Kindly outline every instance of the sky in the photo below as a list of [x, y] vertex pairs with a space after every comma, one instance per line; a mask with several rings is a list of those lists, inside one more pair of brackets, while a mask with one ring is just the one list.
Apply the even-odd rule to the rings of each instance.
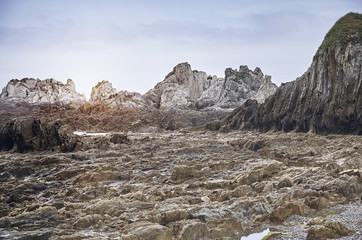
[[284, 82], [293, 81], [307, 70], [317, 49], [328, 31], [338, 19], [349, 12], [362, 13], [362, 2], [358, 0], [254, 0], [184, 0], [180, 1], [160, 0], [147, 1], [142, 0], [0, 0], [0, 90], [12, 79], [21, 79], [27, 77], [43, 79], [52, 78], [65, 83], [69, 77], [75, 82], [77, 91], [89, 96], [92, 87], [102, 80], [109, 80], [117, 90], [125, 90], [145, 93], [159, 82], [179, 63], [188, 62], [193, 69], [222, 77], [226, 68], [238, 69], [240, 65], [246, 65], [253, 70], [259, 66], [265, 74], [272, 75], [272, 81], [278, 85]]

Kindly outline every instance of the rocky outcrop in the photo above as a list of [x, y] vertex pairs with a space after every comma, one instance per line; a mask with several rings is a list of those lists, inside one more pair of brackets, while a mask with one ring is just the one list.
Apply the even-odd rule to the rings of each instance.
[[278, 86], [271, 81], [271, 76], [265, 75], [264, 79], [263, 80], [260, 85], [259, 89], [255, 95], [250, 99], [254, 99], [258, 101], [258, 103], [263, 103], [267, 98], [275, 93], [278, 87]]
[[260, 88], [262, 82], [267, 78], [271, 81], [271, 76], [264, 76], [260, 68], [257, 67], [254, 71], [249, 70], [247, 66], [241, 65], [239, 71], [228, 68], [225, 71], [225, 78], [224, 83], [221, 90], [220, 96], [216, 104], [218, 106], [225, 108], [234, 108], [239, 106], [243, 103], [248, 99], [255, 97], [255, 96], [260, 89], [259, 95], [260, 101], [264, 101], [263, 97], [269, 96], [268, 94], [275, 92], [264, 92], [263, 94]]
[[142, 95], [136, 92], [121, 91], [119, 92], [114, 88], [113, 88], [111, 83], [107, 81], [102, 81], [97, 84], [92, 90], [89, 102], [90, 105], [102, 105], [107, 107], [111, 109], [139, 109], [148, 107], [150, 104]]
[[69, 104], [75, 107], [78, 107], [84, 104], [86, 100], [84, 95], [77, 92], [76, 91], [74, 82], [70, 79], [67, 80], [67, 84], [64, 84], [51, 78], [51, 79], [42, 80], [30, 78], [25, 78], [20, 80], [15, 79], [10, 81], [7, 85], [2, 91], [0, 95], [0, 100], [3, 104], [20, 103], [25, 103], [34, 105], [41, 104], [58, 104], [67, 105]]
[[77, 144], [77, 140], [72, 133], [71, 129], [67, 126], [62, 124], [61, 119], [49, 122], [43, 121], [39, 119], [29, 118], [20, 118], [0, 124], [0, 150], [7, 151], [13, 150], [20, 152], [49, 150], [56, 147], [64, 152], [69, 152], [74, 150]]
[[[340, 19], [327, 35], [316, 55], [309, 69], [299, 78], [294, 81], [281, 85], [274, 94], [267, 99], [265, 103], [259, 105], [254, 102], [249, 102], [236, 110], [224, 120], [222, 125], [235, 129], [248, 129], [255, 128], [266, 132], [270, 129], [288, 131], [294, 130], [304, 132], [313, 131], [320, 134], [332, 133], [355, 134], [362, 134], [362, 39], [360, 38], [362, 21], [361, 15], [351, 13]], [[349, 32], [347, 36], [336, 34], [337, 30], [344, 34], [343, 28], [351, 22], [357, 25], [356, 29], [345, 29]]]
[[[161, 109], [181, 108], [194, 109], [216, 108], [229, 109], [237, 107], [248, 99], [254, 97], [259, 90], [258, 100], [263, 101], [268, 96], [273, 93], [273, 89], [270, 76], [264, 76], [260, 68], [257, 67], [254, 71], [249, 70], [247, 66], [240, 66], [239, 71], [228, 68], [225, 71], [225, 78], [220, 78], [209, 76], [204, 72], [191, 69], [191, 66], [187, 63], [180, 63], [166, 76], [165, 80], [159, 83], [144, 95], [147, 99], [151, 100], [156, 108]], [[260, 90], [261, 82], [264, 82], [264, 88]]]
[[107, 81], [103, 80], [102, 82], [98, 82], [98, 84], [92, 88], [89, 103], [93, 105], [94, 104], [98, 104], [115, 96], [117, 92], [115, 88], [112, 87], [112, 84]]

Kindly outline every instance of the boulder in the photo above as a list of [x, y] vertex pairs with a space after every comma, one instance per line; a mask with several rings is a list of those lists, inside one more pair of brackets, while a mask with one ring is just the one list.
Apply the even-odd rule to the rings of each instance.
[[350, 229], [345, 226], [340, 222], [336, 221], [327, 221], [320, 225], [314, 226], [308, 229], [307, 236], [307, 240], [320, 240], [333, 239], [342, 237], [346, 236], [355, 232], [355, 231]]
[[283, 205], [274, 210], [270, 215], [270, 221], [274, 223], [280, 223], [282, 222], [289, 217], [293, 215], [304, 215], [304, 208], [303, 204], [297, 203], [289, 203], [285, 205]]

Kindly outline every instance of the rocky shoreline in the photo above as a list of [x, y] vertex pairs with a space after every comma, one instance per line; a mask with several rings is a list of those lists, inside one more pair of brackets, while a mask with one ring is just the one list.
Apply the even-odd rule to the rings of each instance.
[[24, 154], [4, 152], [0, 153], [1, 164], [0, 189], [2, 193], [0, 226], [2, 239], [37, 239], [83, 239], [237, 239], [259, 229], [269, 228], [273, 231], [287, 233], [270, 239], [305, 239], [309, 230], [316, 226], [306, 224], [314, 218], [322, 217], [337, 221], [350, 230], [345, 239], [357, 239], [362, 235], [358, 229], [361, 225], [361, 160], [361, 136], [347, 135], [335, 135], [321, 136], [310, 133], [267, 133], [238, 131], [224, 133], [186, 129], [172, 132], [130, 132], [127, 136], [120, 134], [111, 134], [103, 136], [81, 136], [82, 148], [70, 153], [43, 151]]

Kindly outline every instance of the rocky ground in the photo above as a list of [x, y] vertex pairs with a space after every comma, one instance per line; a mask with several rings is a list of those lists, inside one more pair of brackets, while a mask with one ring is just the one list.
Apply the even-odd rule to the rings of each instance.
[[226, 133], [187, 129], [173, 132], [164, 131], [143, 133], [111, 134], [104, 136], [80, 136], [81, 145], [74, 152], [66, 153], [48, 151], [23, 153], [0, 152], [0, 239], [238, 239], [251, 233], [270, 229], [269, 239], [321, 239], [339, 237], [343, 239], [362, 239], [361, 175], [362, 163], [362, 136], [352, 135], [334, 135], [322, 136], [309, 133], [265, 133], [238, 131]]

